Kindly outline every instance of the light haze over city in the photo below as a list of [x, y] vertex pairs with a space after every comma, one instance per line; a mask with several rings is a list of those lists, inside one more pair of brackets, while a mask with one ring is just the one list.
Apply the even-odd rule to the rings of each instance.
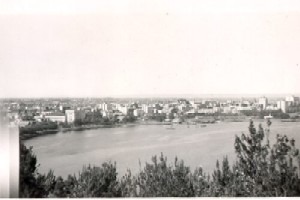
[[128, 96], [138, 97], [163, 95], [168, 96], [186, 94], [195, 96], [203, 94], [300, 94], [300, 25], [300, 1], [228, 1], [225, 5], [223, 1], [175, 1], [173, 5], [167, 1], [135, 1], [42, 1], [25, 1], [0, 1], [0, 97], [79, 97]]

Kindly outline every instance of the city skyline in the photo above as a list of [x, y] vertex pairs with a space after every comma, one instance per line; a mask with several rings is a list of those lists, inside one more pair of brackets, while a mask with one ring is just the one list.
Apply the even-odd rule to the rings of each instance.
[[244, 5], [233, 0], [226, 4], [216, 0], [209, 3], [205, 1], [185, 3], [186, 9], [182, 7], [183, 1], [175, 1], [174, 5], [166, 4], [166, 1], [147, 1], [143, 4], [133, 0], [119, 4], [91, 1], [89, 5], [81, 1], [65, 1], [61, 4], [48, 2], [38, 3], [36, 7], [29, 7], [38, 1], [30, 1], [26, 4], [18, 4], [17, 0], [9, 3], [0, 1], [0, 14], [1, 34], [0, 45], [0, 98], [35, 97], [145, 97], [188, 95], [192, 96], [233, 94], [238, 95], [300, 95], [300, 62], [298, 52], [300, 52], [300, 29], [298, 25], [300, 20], [300, 4], [295, 1], [287, 1], [291, 4], [280, 1], [268, 1], [264, 4], [257, 1], [249, 1]]

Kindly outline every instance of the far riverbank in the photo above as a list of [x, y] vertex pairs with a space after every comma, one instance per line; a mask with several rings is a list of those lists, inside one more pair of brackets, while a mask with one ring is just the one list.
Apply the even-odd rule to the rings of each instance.
[[33, 132], [29, 134], [24, 134], [20, 135], [20, 139], [23, 140], [25, 140], [40, 136], [51, 134], [55, 134], [59, 132], [77, 131], [89, 130], [92, 129], [105, 128], [109, 128], [118, 127], [122, 125], [120, 124], [112, 124], [108, 125], [86, 125], [78, 127], [74, 127], [64, 128], [61, 127], [57, 129], [47, 130], [45, 130]]
[[[81, 131], [93, 129], [104, 128], [127, 127], [129, 126], [144, 125], [170, 125], [175, 124], [171, 122], [167, 122], [147, 121], [137, 121], [133, 123], [119, 124], [112, 124], [92, 125], [86, 125], [70, 127], [66, 128], [60, 127], [57, 129], [51, 129], [39, 131], [37, 131], [30, 133], [24, 134], [20, 134], [20, 139], [23, 140], [27, 140], [35, 137], [42, 136], [50, 134], [55, 134], [59, 132], [77, 131]], [[246, 122], [250, 120], [252, 118], [244, 118], [239, 120], [235, 119], [228, 119], [217, 121], [210, 124], [219, 123], [240, 122]], [[271, 119], [272, 121], [291, 122], [300, 122], [300, 119], [288, 119], [284, 120], [280, 119]], [[262, 123], [266, 121], [265, 119], [261, 119], [253, 118], [252, 121]], [[194, 123], [188, 121], [184, 122], [180, 124], [193, 125]], [[196, 126], [196, 124], [202, 124], [200, 123], [195, 123]]]

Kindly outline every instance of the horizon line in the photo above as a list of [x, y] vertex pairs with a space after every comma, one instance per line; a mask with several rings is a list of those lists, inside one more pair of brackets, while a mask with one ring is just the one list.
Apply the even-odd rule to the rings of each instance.
[[114, 98], [154, 98], [203, 98], [207, 97], [212, 98], [236, 97], [234, 98], [241, 97], [275, 97], [296, 96], [300, 96], [300, 93], [275, 93], [277, 94], [269, 93], [271, 94], [265, 93], [259, 93], [239, 94], [230, 93], [226, 94], [221, 94], [214, 93], [210, 94], [165, 94], [167, 95], [162, 94], [150, 95], [152, 94], [138, 95], [110, 95], [88, 96], [84, 95], [80, 96], [43, 96], [37, 97], [39, 96], [33, 97], [26, 97], [22, 96], [18, 97], [0, 97], [0, 99], [52, 99], [59, 98], [63, 99], [74, 98]]

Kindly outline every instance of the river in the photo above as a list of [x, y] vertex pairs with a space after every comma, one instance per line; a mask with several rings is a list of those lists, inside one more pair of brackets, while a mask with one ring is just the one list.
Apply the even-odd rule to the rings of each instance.
[[[33, 150], [38, 160], [40, 173], [47, 173], [49, 169], [53, 169], [56, 176], [60, 175], [65, 178], [69, 174], [77, 174], [81, 170], [83, 165], [91, 164], [99, 166], [106, 161], [116, 161], [119, 175], [124, 175], [129, 168], [134, 174], [140, 170], [140, 162], [142, 169], [145, 162], [151, 162], [152, 155], [160, 155], [162, 151], [164, 155], [168, 157], [168, 162], [173, 164], [175, 156], [184, 160], [185, 164], [189, 166], [193, 169], [198, 166], [202, 166], [206, 172], [212, 172], [215, 167], [216, 159], [222, 159], [226, 154], [232, 163], [235, 157], [234, 148], [234, 143], [235, 135], [239, 135], [243, 132], [248, 133], [249, 122], [220, 122], [222, 123], [209, 124], [205, 127], [193, 125], [175, 125], [173, 130], [167, 129], [169, 126], [161, 125], [144, 125], [126, 126], [111, 128], [102, 128], [91, 130], [63, 132], [37, 137], [24, 141], [26, 146], [33, 146]], [[296, 146], [300, 148], [300, 122], [295, 122], [285, 123], [278, 120], [273, 120], [270, 137], [271, 141], [275, 141], [276, 134], [285, 134], [296, 139]], [[258, 121], [254, 124], [258, 127]], [[262, 123], [265, 128], [265, 122]]]

